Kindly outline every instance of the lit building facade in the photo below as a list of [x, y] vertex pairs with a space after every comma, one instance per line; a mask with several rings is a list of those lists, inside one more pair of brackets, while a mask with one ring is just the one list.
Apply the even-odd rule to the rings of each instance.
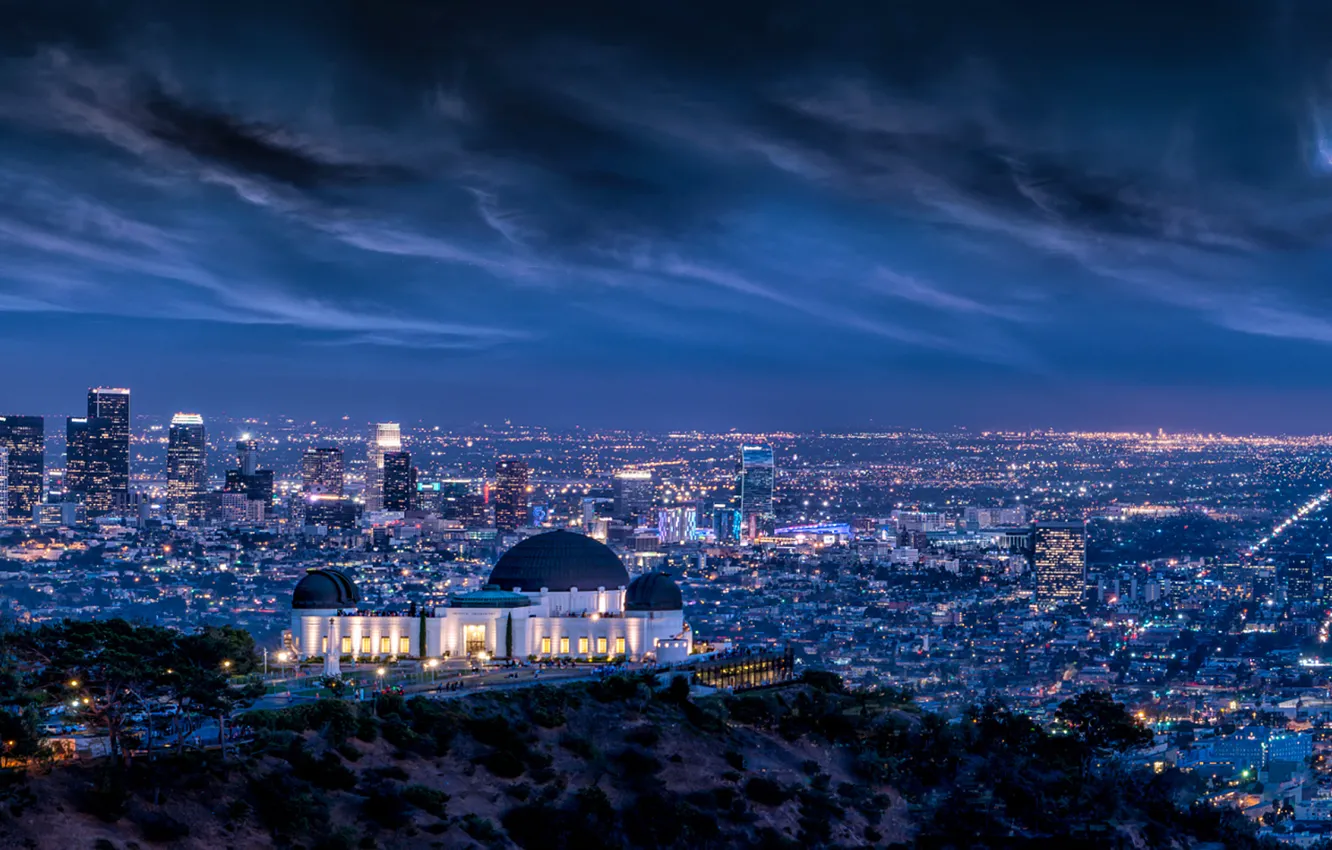
[[491, 495], [494, 504], [495, 524], [498, 529], [513, 530], [530, 524], [529, 479], [530, 473], [528, 465], [522, 460], [509, 458], [498, 461], [496, 465], [496, 483]]
[[325, 656], [331, 647], [356, 661], [390, 657], [595, 658], [622, 656], [630, 660], [656, 659], [661, 662], [681, 661], [692, 649], [692, 633], [684, 622], [681, 589], [667, 573], [649, 573], [631, 581], [619, 558], [607, 546], [581, 534], [560, 530], [530, 537], [511, 548], [497, 562], [484, 589], [452, 597], [449, 605], [419, 613], [363, 611], [354, 582], [336, 570], [314, 570], [298, 583], [293, 598], [291, 635], [302, 657]]
[[1065, 604], [1082, 605], [1086, 586], [1086, 531], [1084, 522], [1045, 522], [1035, 524], [1033, 531], [1033, 563], [1036, 583], [1035, 596], [1037, 606], [1050, 608]]
[[[0, 448], [6, 449], [8, 456], [6, 482], [8, 493], [7, 520], [16, 523], [27, 523], [33, 520], [34, 510], [43, 500], [45, 446], [44, 419], [40, 416], [22, 416], [0, 415]], [[7, 517], [0, 511], [0, 523]]]
[[612, 488], [613, 508], [613, 515], [616, 519], [637, 521], [650, 514], [655, 496], [652, 471], [648, 470], [621, 470], [614, 475]]
[[404, 512], [415, 509], [416, 481], [416, 473], [411, 461], [410, 453], [401, 451], [387, 452], [383, 457], [383, 491], [382, 510], [396, 512]]
[[775, 484], [775, 462], [772, 447], [764, 445], [748, 445], [740, 448], [740, 462], [737, 477], [737, 494], [740, 505], [742, 527], [746, 537], [751, 538], [771, 533], [775, 520], [774, 494]]
[[364, 499], [366, 511], [394, 510], [385, 506], [384, 478], [385, 455], [402, 451], [401, 431], [399, 423], [377, 423], [374, 437], [367, 443], [366, 485]]
[[89, 515], [97, 515], [124, 511], [128, 508], [131, 466], [130, 441], [130, 390], [123, 388], [91, 388], [88, 393], [87, 416], [86, 420], [87, 436], [85, 452], [83, 496]]
[[203, 519], [204, 509], [201, 498], [206, 486], [206, 461], [207, 451], [204, 420], [199, 414], [177, 413], [172, 418], [168, 434], [167, 463], [167, 506], [174, 517], [194, 520]]
[[345, 483], [344, 470], [344, 454], [342, 448], [332, 447], [315, 447], [306, 450], [302, 458], [302, 492], [308, 497], [320, 496], [341, 498], [344, 494]]

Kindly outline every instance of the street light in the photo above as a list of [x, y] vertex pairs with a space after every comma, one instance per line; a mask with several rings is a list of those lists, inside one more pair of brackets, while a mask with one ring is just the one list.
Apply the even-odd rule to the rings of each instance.
[[374, 706], [376, 717], [377, 715], [377, 707], [378, 697], [383, 686], [383, 678], [386, 674], [386, 669], [382, 667], [376, 669], [377, 682], [377, 686], [375, 691]]

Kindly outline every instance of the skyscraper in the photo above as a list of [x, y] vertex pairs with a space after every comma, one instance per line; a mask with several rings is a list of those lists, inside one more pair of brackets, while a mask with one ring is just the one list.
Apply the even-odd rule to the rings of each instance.
[[242, 475], [251, 476], [256, 473], [258, 460], [258, 444], [256, 439], [247, 434], [236, 442], [237, 468]]
[[314, 496], [330, 496], [341, 498], [344, 494], [344, 456], [342, 448], [332, 447], [315, 447], [307, 449], [302, 459], [303, 491], [307, 497]]
[[529, 478], [529, 468], [524, 461], [517, 459], [502, 459], [496, 463], [496, 484], [492, 494], [495, 511], [495, 524], [498, 529], [511, 530], [529, 525], [530, 513], [528, 488]]
[[87, 444], [85, 459], [85, 483], [82, 491], [88, 511], [91, 515], [102, 514], [125, 509], [128, 505], [130, 470], [130, 390], [122, 388], [91, 388], [88, 393]]
[[654, 498], [653, 476], [651, 470], [623, 470], [615, 473], [613, 481], [613, 514], [615, 518], [623, 520], [635, 520], [650, 513]]
[[1281, 577], [1285, 585], [1287, 601], [1293, 604], [1312, 604], [1315, 600], [1315, 581], [1314, 560], [1310, 554], [1289, 555], [1281, 569]]
[[167, 506], [174, 518], [201, 519], [203, 508], [201, 497], [205, 491], [206, 479], [206, 442], [203, 418], [197, 414], [177, 413], [171, 421], [168, 437], [167, 462]]
[[414, 499], [416, 491], [416, 474], [411, 462], [411, 456], [407, 451], [386, 452], [383, 456], [383, 511], [404, 512], [415, 509]]
[[237, 467], [226, 471], [225, 475], [224, 492], [245, 494], [247, 500], [253, 502], [262, 502], [266, 511], [271, 508], [274, 490], [274, 475], [272, 469], [258, 469], [258, 441], [247, 434], [236, 443]]
[[1036, 580], [1036, 604], [1047, 608], [1065, 604], [1082, 604], [1086, 583], [1085, 523], [1081, 522], [1044, 522], [1035, 524], [1033, 532], [1033, 562]]
[[63, 481], [66, 493], [76, 494], [82, 497], [86, 495], [88, 484], [88, 471], [90, 451], [90, 425], [87, 417], [68, 417], [66, 429], [66, 460]]
[[[0, 416], [0, 446], [8, 451], [7, 487], [8, 491], [8, 521], [28, 523], [33, 522], [34, 508], [41, 503], [43, 495], [45, 443], [44, 420], [39, 416]], [[0, 523], [5, 520], [5, 513], [0, 510]]]
[[770, 531], [775, 519], [774, 498], [775, 464], [772, 447], [763, 445], [753, 445], [740, 447], [740, 461], [737, 479], [737, 494], [739, 499], [742, 524], [746, 535], [751, 537]]
[[384, 474], [385, 454], [401, 451], [402, 445], [399, 423], [377, 423], [374, 438], [369, 441], [367, 448], [367, 462], [365, 500], [366, 511], [385, 510]]
[[0, 445], [0, 518], [7, 518], [9, 507], [9, 454], [7, 449]]

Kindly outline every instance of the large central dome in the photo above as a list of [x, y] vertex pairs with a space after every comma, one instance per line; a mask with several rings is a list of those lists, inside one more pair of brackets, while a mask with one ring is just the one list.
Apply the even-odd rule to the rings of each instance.
[[625, 587], [629, 582], [628, 573], [618, 557], [605, 545], [584, 535], [563, 530], [558, 530], [526, 538], [505, 552], [493, 569], [488, 583], [509, 591], [519, 588], [526, 592], [536, 592], [542, 588], [565, 593], [575, 587], [581, 591]]

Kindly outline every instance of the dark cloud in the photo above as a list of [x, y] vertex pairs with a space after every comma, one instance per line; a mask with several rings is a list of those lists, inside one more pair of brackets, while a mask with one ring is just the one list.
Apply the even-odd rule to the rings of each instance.
[[[1332, 174], [1332, 11], [1311, 5], [1221, 1], [1202, 13], [1183, 4], [1100, 2], [818, 4], [749, 0], [721, 4], [334, 2], [277, 4], [141, 2], [118, 6], [63, 0], [0, 6], [8, 24], [0, 34], [0, 188], [11, 201], [0, 207], [0, 311], [64, 311], [295, 329], [403, 365], [399, 350], [494, 352], [495, 365], [539, 350], [678, 375], [706, 374], [718, 357], [775, 368], [937, 369], [942, 379], [979, 366], [1006, 375], [1077, 381], [1107, 342], [1129, 333], [1145, 350], [1116, 359], [1126, 379], [1151, 374], [1156, 361], [1188, 337], [1204, 372], [1213, 347], [1252, 344], [1270, 366], [1287, 346], [1332, 343], [1328, 181]], [[673, 363], [629, 362], [670, 342]], [[1169, 326], [1134, 319], [1154, 310], [1172, 317]]]

